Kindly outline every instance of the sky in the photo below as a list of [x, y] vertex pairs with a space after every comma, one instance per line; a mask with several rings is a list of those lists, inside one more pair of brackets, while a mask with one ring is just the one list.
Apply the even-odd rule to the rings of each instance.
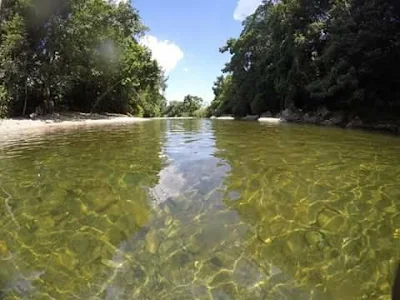
[[212, 86], [217, 76], [221, 75], [221, 70], [229, 59], [229, 54], [222, 54], [218, 51], [230, 37], [238, 37], [242, 29], [241, 23], [245, 17], [254, 12], [262, 0], [203, 0], [199, 1], [177, 0], [131, 0], [133, 6], [138, 10], [144, 24], [150, 29], [141, 42], [151, 49], [153, 56], [164, 69], [168, 78], [166, 96], [168, 101], [175, 100], [182, 101], [185, 95], [190, 94], [202, 97], [209, 104], [213, 98]]

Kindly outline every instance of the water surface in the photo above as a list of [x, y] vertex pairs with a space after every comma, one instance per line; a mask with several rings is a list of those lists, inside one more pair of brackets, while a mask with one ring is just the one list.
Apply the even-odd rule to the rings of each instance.
[[400, 257], [400, 139], [392, 136], [331, 128], [294, 125], [269, 125], [249, 122], [182, 120], [166, 120], [127, 125], [75, 129], [37, 136], [0, 146], [0, 299], [388, 299], [394, 272]]

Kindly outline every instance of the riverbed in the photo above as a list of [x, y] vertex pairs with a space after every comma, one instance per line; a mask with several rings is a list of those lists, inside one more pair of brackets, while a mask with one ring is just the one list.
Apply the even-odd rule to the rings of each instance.
[[12, 140], [0, 146], [0, 299], [11, 299], [347, 299], [388, 299], [400, 253], [400, 139], [395, 136], [351, 130], [281, 123], [266, 123], [214, 120], [154, 120], [116, 126], [81, 126]]

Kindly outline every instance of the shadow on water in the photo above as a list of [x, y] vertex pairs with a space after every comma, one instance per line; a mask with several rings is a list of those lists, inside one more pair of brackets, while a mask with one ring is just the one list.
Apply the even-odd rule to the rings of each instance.
[[383, 299], [388, 297], [398, 259], [400, 231], [398, 168], [400, 141], [393, 137], [304, 126], [271, 126], [254, 123], [190, 120], [162, 120], [128, 126], [77, 130], [44, 137], [3, 148], [0, 163], [0, 200], [5, 204], [0, 207], [0, 279], [2, 298], [23, 297], [31, 299], [53, 298], [58, 299], [355, 299], [364, 298]]

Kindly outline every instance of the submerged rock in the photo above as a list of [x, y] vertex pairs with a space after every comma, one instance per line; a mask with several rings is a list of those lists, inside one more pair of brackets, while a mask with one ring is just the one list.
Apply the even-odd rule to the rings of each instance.
[[155, 229], [150, 229], [147, 234], [145, 238], [145, 247], [146, 249], [149, 253], [154, 254], [157, 252], [159, 245], [159, 240]]
[[[11, 293], [15, 293], [19, 296], [21, 296], [25, 299], [35, 290], [34, 281], [39, 280], [41, 276], [45, 274], [45, 272], [43, 271], [38, 271], [36, 272], [32, 272], [28, 274], [20, 274], [15, 277], [9, 282], [7, 283], [5, 288], [2, 292], [5, 292], [5, 294]], [[1, 294], [1, 290], [0, 291], [0, 296]]]
[[325, 208], [318, 214], [317, 219], [317, 224], [324, 230], [334, 232], [338, 232], [342, 230], [345, 225], [345, 220], [342, 215], [338, 212], [329, 208]]
[[305, 233], [305, 238], [308, 244], [312, 247], [316, 247], [316, 248], [321, 246], [323, 242], [323, 236], [320, 232], [316, 231], [309, 231]]
[[6, 242], [2, 240], [0, 240], [0, 257], [2, 256], [6, 256], [9, 252]]
[[293, 233], [287, 237], [286, 243], [285, 247], [289, 250], [289, 254], [290, 253], [297, 255], [303, 252], [306, 247], [307, 246], [305, 242], [306, 242], [302, 234], [294, 233]]

